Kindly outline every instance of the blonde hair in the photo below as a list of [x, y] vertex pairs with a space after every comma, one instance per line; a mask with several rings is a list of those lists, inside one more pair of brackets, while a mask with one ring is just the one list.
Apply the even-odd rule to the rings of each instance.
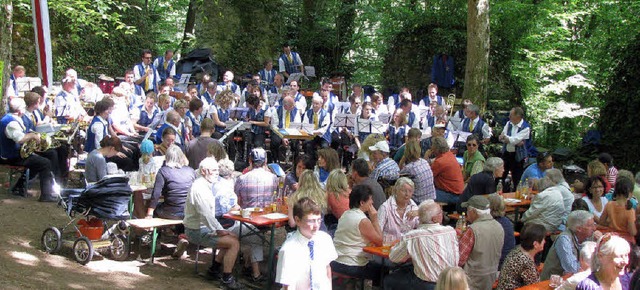
[[289, 198], [289, 206], [292, 206], [296, 204], [296, 202], [302, 198], [307, 197], [314, 201], [324, 212], [327, 207], [327, 198], [325, 190], [323, 190], [315, 174], [312, 170], [304, 170], [299, 179], [299, 186], [298, 190], [293, 193]]
[[595, 176], [599, 176], [606, 177], [607, 175], [607, 169], [603, 163], [598, 160], [594, 160], [590, 162], [589, 161], [587, 168], [588, 173], [589, 177]]
[[463, 269], [459, 267], [448, 267], [443, 270], [440, 274], [436, 285], [435, 290], [468, 290], [469, 288], [466, 275]]
[[343, 171], [339, 169], [335, 169], [330, 172], [327, 181], [326, 186], [325, 186], [327, 193], [332, 193], [337, 199], [341, 195], [348, 196], [348, 194], [342, 194], [349, 191], [349, 187], [347, 177]]
[[230, 91], [225, 90], [218, 94], [217, 94], [215, 102], [217, 105], [225, 109], [230, 107], [231, 104], [234, 100], [237, 95]]
[[379, 141], [383, 141], [387, 139], [381, 134], [369, 134], [362, 143], [360, 148], [359, 153], [361, 152], [367, 155], [369, 157], [370, 153], [369, 147], [374, 145]]

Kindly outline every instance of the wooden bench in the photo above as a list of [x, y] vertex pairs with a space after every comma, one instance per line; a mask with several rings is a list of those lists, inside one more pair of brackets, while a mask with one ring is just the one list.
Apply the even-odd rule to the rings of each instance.
[[158, 218], [151, 218], [147, 219], [131, 219], [126, 222], [131, 226], [131, 227], [148, 231], [152, 231], [152, 240], [150, 254], [149, 264], [153, 264], [154, 260], [154, 256], [156, 251], [156, 243], [158, 235], [157, 228], [181, 224], [184, 222], [181, 220], [173, 220]]

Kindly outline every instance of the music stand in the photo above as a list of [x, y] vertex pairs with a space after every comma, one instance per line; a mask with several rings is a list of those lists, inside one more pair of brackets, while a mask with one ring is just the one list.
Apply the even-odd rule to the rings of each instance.
[[287, 80], [286, 84], [290, 84], [293, 81], [299, 82], [299, 81], [304, 75], [301, 73], [293, 73], [291, 74], [290, 74], [288, 79]]
[[372, 132], [370, 133], [379, 134], [383, 134], [387, 131], [388, 125], [380, 121], [372, 121], [371, 126]]
[[356, 114], [335, 113], [334, 123], [334, 127], [339, 127], [354, 128], [356, 124], [356, 120], [357, 116]]
[[388, 124], [390, 122], [391, 118], [392, 115], [387, 113], [381, 113], [383, 114], [379, 114], [378, 117], [379, 121], [385, 124]]
[[245, 120], [247, 117], [249, 109], [247, 108], [241, 108], [235, 107], [237, 108], [230, 108], [230, 114], [229, 118], [239, 120]]

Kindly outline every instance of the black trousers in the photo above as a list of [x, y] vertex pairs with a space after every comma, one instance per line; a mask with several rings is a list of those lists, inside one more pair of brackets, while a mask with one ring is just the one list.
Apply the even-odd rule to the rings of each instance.
[[[506, 150], [503, 154], [504, 168], [505, 169], [502, 178], [503, 188], [503, 192], [511, 192], [515, 191], [516, 187], [519, 182], [524, 170], [524, 166], [525, 160], [520, 161], [516, 161], [516, 152], [506, 152]], [[508, 176], [509, 172], [511, 172], [513, 188], [509, 188], [505, 182], [506, 177]]]
[[317, 136], [313, 139], [305, 142], [304, 144], [304, 148], [305, 154], [312, 156], [314, 160], [317, 159], [317, 150], [319, 149], [328, 148], [329, 144], [325, 139], [320, 136]]
[[[37, 154], [33, 154], [25, 159], [18, 158], [3, 160], [4, 164], [19, 166], [23, 166], [29, 169], [31, 179], [37, 175], [39, 176], [40, 182], [41, 194], [40, 199], [48, 198], [52, 196], [52, 186], [53, 182], [52, 163], [58, 162], [57, 161], [57, 155], [55, 150], [49, 150], [46, 158]], [[24, 175], [16, 182], [15, 188], [24, 188], [26, 181], [26, 176]], [[55, 158], [53, 162], [49, 158]]]

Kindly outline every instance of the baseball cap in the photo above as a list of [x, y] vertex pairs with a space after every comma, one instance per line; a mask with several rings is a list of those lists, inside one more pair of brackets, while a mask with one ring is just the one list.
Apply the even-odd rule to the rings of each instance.
[[266, 158], [266, 151], [262, 148], [253, 148], [250, 154], [251, 161], [255, 163], [260, 163], [265, 162]]
[[483, 210], [489, 209], [490, 202], [489, 201], [486, 197], [480, 195], [476, 195], [471, 197], [468, 201], [464, 202], [462, 202], [461, 206], [465, 208], [468, 207], [472, 207], [476, 209]]
[[370, 146], [369, 149], [371, 151], [380, 151], [388, 153], [390, 152], [388, 143], [386, 142], [388, 141], [381, 140], [383, 141], [378, 141], [374, 146]]

